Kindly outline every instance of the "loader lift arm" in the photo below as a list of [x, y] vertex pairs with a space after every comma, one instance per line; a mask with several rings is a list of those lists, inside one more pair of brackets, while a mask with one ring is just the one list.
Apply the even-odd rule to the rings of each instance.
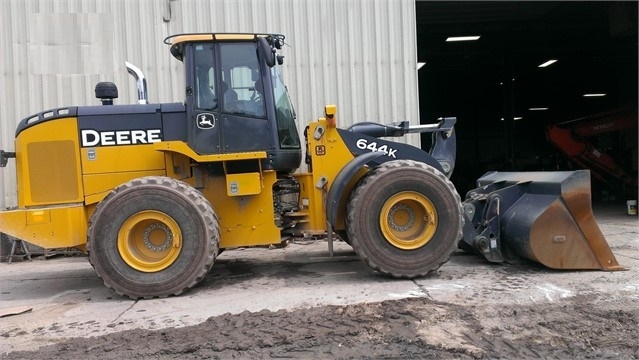
[[355, 133], [370, 136], [375, 138], [388, 137], [401, 137], [409, 133], [432, 133], [432, 144], [428, 153], [439, 164], [435, 167], [442, 171], [449, 179], [452, 174], [456, 160], [456, 137], [454, 127], [457, 120], [455, 117], [444, 117], [438, 119], [438, 123], [414, 125], [410, 125], [408, 121], [404, 121], [397, 123], [387, 124], [383, 124], [371, 122], [362, 122], [356, 123], [345, 129], [349, 133]]

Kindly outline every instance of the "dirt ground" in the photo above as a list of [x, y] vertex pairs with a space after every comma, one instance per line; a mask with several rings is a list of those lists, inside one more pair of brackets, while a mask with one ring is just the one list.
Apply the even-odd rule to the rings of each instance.
[[637, 309], [629, 309], [624, 304], [600, 302], [597, 296], [579, 296], [564, 302], [534, 306], [500, 306], [496, 304], [479, 304], [457, 305], [433, 301], [426, 298], [416, 298], [343, 306], [330, 306], [290, 311], [227, 314], [211, 318], [200, 325], [159, 330], [131, 330], [88, 339], [76, 338], [30, 352], [15, 352], [7, 355], [6, 359], [48, 359], [71, 358], [94, 359], [150, 359], [311, 358], [349, 359], [354, 358], [404, 358], [473, 359], [496, 358], [514, 359], [533, 358], [556, 359], [639, 359]]
[[[563, 272], [527, 265], [490, 266], [476, 256], [457, 254], [437, 272], [421, 280], [397, 282], [370, 272], [354, 257], [308, 264], [287, 262], [273, 265], [273, 260], [260, 263], [264, 253], [226, 253], [220, 260], [220, 267], [191, 293], [180, 297], [154, 301], [125, 302], [117, 299], [105, 300], [100, 306], [124, 303], [130, 313], [141, 314], [152, 312], [152, 308], [198, 300], [198, 292], [205, 296], [207, 306], [216, 307], [215, 299], [231, 288], [237, 299], [252, 302], [256, 307], [242, 306], [254, 310], [278, 294], [267, 292], [274, 287], [290, 288], [295, 280], [326, 296], [332, 292], [344, 295], [346, 287], [357, 291], [372, 284], [383, 283], [394, 288], [414, 286], [414, 290], [395, 300], [361, 301], [340, 305], [311, 303], [307, 306], [284, 306], [277, 310], [238, 311], [219, 314], [197, 324], [161, 328], [127, 327], [131, 322], [122, 317], [108, 325], [113, 331], [99, 336], [72, 337], [72, 329], [106, 328], [90, 314], [85, 314], [81, 321], [60, 310], [45, 326], [34, 325], [30, 327], [19, 322], [34, 322], [47, 315], [48, 305], [56, 299], [58, 308], [72, 306], [68, 296], [71, 287], [85, 286], [92, 291], [92, 303], [99, 295], [107, 299], [112, 297], [96, 283], [88, 268], [62, 274], [71, 281], [68, 289], [60, 289], [62, 294], [37, 300], [46, 304], [39, 313], [36, 305], [33, 313], [0, 319], [0, 342], [8, 343], [23, 338], [34, 344], [55, 333], [62, 334], [61, 338], [29, 351], [11, 351], [0, 354], [1, 359], [245, 359], [260, 358], [275, 359], [304, 358], [337, 359], [431, 358], [442, 359], [639, 359], [639, 271], [639, 232], [637, 219], [617, 214], [608, 217], [604, 215], [599, 218], [600, 226], [620, 263], [630, 269], [622, 272]], [[33, 292], [15, 294], [3, 285], [3, 300], [23, 303], [50, 288], [52, 279]], [[273, 278], [273, 266], [286, 266], [291, 278]], [[337, 268], [342, 274], [327, 274], [326, 269]], [[233, 274], [241, 266], [243, 273]]]

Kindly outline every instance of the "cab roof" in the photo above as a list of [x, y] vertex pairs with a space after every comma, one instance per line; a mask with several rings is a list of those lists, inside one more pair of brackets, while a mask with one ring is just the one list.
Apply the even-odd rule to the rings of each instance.
[[284, 35], [278, 34], [248, 33], [187, 33], [185, 34], [178, 34], [172, 35], [164, 39], [164, 43], [171, 46], [170, 51], [175, 58], [182, 61], [183, 57], [183, 52], [182, 50], [185, 44], [196, 42], [212, 42], [235, 41], [257, 41], [257, 37], [277, 38], [284, 39]]

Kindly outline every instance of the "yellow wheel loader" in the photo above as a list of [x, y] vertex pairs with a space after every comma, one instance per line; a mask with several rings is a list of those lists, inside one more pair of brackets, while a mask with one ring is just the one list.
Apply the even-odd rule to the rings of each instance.
[[[588, 171], [536, 173], [489, 173], [478, 180], [478, 188], [469, 192], [464, 203], [449, 179], [455, 165], [455, 118], [443, 118], [437, 123], [424, 125], [359, 123], [345, 129], [338, 127], [335, 105], [325, 106], [325, 117], [308, 123], [300, 139], [294, 110], [281, 75], [283, 34], [180, 34], [165, 39], [173, 56], [184, 63], [186, 101], [182, 103], [148, 104], [145, 77], [137, 67], [127, 63], [127, 70], [137, 79], [139, 104], [114, 105], [118, 87], [109, 82], [98, 83], [94, 91], [103, 105], [63, 107], [42, 112], [21, 120], [16, 131], [14, 152], [0, 151], [0, 165], [15, 157], [18, 189], [18, 206], [0, 213], [0, 231], [45, 248], [75, 247], [86, 252], [98, 276], [117, 293], [132, 298], [149, 298], [180, 294], [198, 284], [210, 270], [220, 252], [227, 248], [273, 245], [294, 237], [326, 238], [331, 254], [334, 236], [340, 236], [371, 268], [394, 277], [414, 278], [438, 269], [459, 246], [480, 254], [492, 262], [509, 262], [524, 258], [558, 269], [621, 269], [592, 216]], [[424, 131], [433, 134], [431, 151], [386, 139]]]

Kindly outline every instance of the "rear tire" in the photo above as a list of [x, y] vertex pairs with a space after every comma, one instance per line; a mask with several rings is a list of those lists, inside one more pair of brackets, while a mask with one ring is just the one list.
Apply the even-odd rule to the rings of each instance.
[[462, 217], [461, 200], [453, 185], [441, 172], [430, 166], [423, 163], [409, 160], [397, 160], [387, 162], [372, 170], [359, 183], [351, 195], [347, 208], [347, 231], [350, 242], [357, 254], [372, 268], [385, 274], [400, 278], [411, 278], [423, 276], [439, 268], [457, 248], [458, 241], [462, 234]]
[[152, 176], [133, 180], [118, 187], [99, 203], [89, 223], [87, 248], [91, 265], [107, 287], [114, 289], [116, 293], [135, 299], [142, 298], [165, 297], [169, 295], [177, 295], [197, 285], [210, 270], [218, 253], [219, 239], [219, 227], [217, 218], [208, 200], [199, 192], [187, 184], [170, 178]]

